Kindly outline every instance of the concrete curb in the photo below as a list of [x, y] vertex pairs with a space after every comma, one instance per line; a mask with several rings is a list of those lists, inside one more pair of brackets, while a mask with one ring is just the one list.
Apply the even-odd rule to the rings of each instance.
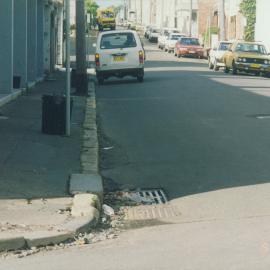
[[15, 91], [14, 89], [14, 92], [5, 96], [1, 98], [0, 99], [0, 107], [1, 107], [14, 100], [20, 96], [25, 91], [24, 89], [20, 89]]
[[[74, 195], [72, 209], [72, 218], [67, 222], [58, 227], [56, 231], [39, 231], [27, 233], [22, 237], [9, 235], [6, 238], [0, 239], [0, 251], [6, 251], [50, 245], [55, 244], [59, 244], [75, 237], [77, 234], [89, 232], [89, 230], [97, 225], [99, 220], [103, 197], [103, 188], [102, 179], [98, 172], [98, 155], [99, 151], [97, 130], [96, 121], [96, 110], [95, 87], [94, 82], [89, 82], [89, 96], [86, 101], [86, 105], [85, 118], [83, 126], [84, 130], [81, 157], [81, 162], [82, 174], [75, 174], [71, 176], [70, 193]], [[19, 96], [23, 92], [19, 90], [19, 92], [6, 99], [5, 104]], [[0, 99], [0, 107], [4, 104]]]
[[88, 91], [89, 96], [86, 101], [85, 119], [83, 125], [83, 139], [81, 155], [81, 166], [82, 174], [75, 174], [71, 176], [70, 185], [70, 193], [74, 195], [73, 204], [71, 212], [73, 217], [84, 217], [88, 218], [88, 227], [87, 223], [79, 229], [81, 232], [85, 232], [98, 223], [103, 199], [103, 186], [102, 179], [98, 171], [99, 149], [97, 129], [96, 118], [96, 107], [95, 84], [93, 81], [89, 81]]
[[29, 90], [35, 87], [37, 83], [44, 81], [44, 77], [40, 78], [39, 78], [34, 82], [28, 82], [27, 88], [26, 88], [14, 89], [12, 93], [8, 94], [0, 99], [0, 107], [1, 107], [16, 99], [23, 94], [27, 92], [27, 89]]

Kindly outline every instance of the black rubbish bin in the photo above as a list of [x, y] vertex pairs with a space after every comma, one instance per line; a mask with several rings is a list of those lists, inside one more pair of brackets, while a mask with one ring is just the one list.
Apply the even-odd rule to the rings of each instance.
[[[66, 97], [62, 95], [43, 95], [42, 100], [42, 132], [46, 134], [57, 135], [64, 135], [66, 130]], [[72, 114], [73, 101], [71, 98], [71, 107], [70, 111]]]
[[13, 76], [13, 88], [16, 89], [20, 89], [21, 85], [21, 76]]

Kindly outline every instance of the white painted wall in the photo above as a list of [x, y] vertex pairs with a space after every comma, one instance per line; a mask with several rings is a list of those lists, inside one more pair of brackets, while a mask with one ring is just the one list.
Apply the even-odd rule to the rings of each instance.
[[257, 41], [261, 41], [265, 43], [265, 44], [268, 48], [268, 49], [270, 53], [270, 36], [269, 32], [270, 20], [270, 1], [268, 0], [257, 0], [256, 23], [255, 34], [255, 38]]
[[236, 16], [238, 14], [239, 10], [240, 2], [241, 4], [242, 0], [228, 0], [226, 1], [225, 2], [225, 6], [226, 14], [230, 16]]

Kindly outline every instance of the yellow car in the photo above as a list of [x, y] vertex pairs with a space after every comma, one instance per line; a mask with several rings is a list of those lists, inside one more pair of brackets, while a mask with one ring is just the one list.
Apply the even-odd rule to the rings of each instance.
[[253, 73], [257, 75], [263, 74], [269, 77], [270, 73], [270, 56], [263, 44], [254, 42], [235, 41], [237, 42], [232, 43], [227, 52], [225, 53], [224, 58], [225, 69], [224, 70], [227, 74], [231, 69], [233, 74], [237, 74], [238, 71], [243, 72]]

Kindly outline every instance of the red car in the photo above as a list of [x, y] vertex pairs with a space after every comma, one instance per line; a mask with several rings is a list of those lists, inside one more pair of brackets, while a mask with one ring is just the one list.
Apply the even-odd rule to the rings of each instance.
[[204, 50], [203, 52], [203, 47], [200, 45], [199, 40], [198, 38], [181, 37], [177, 42], [175, 46], [174, 54], [179, 58], [183, 56], [190, 56], [199, 58], [203, 58]]

